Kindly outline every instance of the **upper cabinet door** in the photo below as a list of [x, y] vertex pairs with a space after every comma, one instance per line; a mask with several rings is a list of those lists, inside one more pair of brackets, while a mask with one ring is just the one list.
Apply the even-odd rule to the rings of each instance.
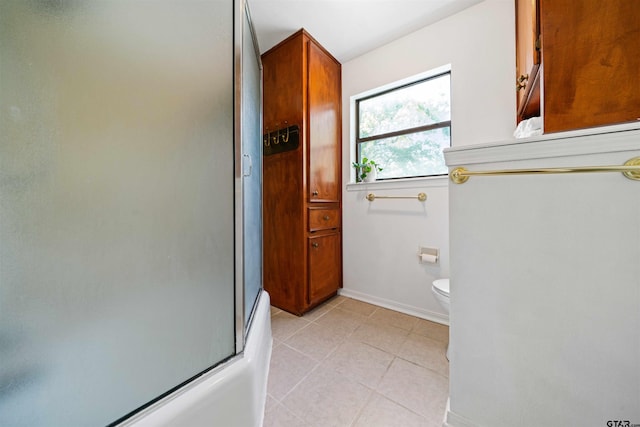
[[582, 0], [578, 2], [571, 0], [540, 0], [541, 29], [543, 40], [543, 73], [544, 123], [545, 133], [562, 131], [636, 121], [640, 116], [640, 87], [638, 76], [640, 63], [640, 2], [625, 0]]
[[341, 67], [339, 63], [314, 43], [308, 41], [308, 143], [309, 151], [308, 182], [309, 202], [338, 202], [340, 189], [341, 105]]
[[292, 125], [298, 125], [301, 129], [304, 118], [303, 92], [304, 84], [303, 69], [302, 65], [303, 57], [302, 43], [297, 39], [286, 40], [270, 50], [262, 56], [263, 74], [263, 133], [268, 133], [284, 129]]
[[540, 37], [539, 0], [516, 0], [516, 80], [518, 115], [518, 121], [530, 117], [540, 115], [540, 88], [538, 72], [541, 60], [540, 49]]

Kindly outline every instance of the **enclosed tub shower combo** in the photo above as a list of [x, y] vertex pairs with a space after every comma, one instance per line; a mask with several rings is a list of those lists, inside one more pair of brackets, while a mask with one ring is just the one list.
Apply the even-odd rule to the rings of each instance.
[[245, 3], [241, 0], [134, 2], [75, 1], [0, 1], [0, 343], [0, 426], [194, 425], [257, 426], [262, 424], [271, 343], [268, 295], [262, 291], [261, 152], [261, 63]]

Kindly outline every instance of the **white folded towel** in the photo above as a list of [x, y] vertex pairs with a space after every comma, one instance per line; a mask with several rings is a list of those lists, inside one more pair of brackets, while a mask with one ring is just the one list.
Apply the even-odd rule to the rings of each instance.
[[541, 117], [532, 117], [532, 118], [521, 121], [514, 132], [514, 138], [524, 138], [543, 134], [542, 133], [542, 122]]

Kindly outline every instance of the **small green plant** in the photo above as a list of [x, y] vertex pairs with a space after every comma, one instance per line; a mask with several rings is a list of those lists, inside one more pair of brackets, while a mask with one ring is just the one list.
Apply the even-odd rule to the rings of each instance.
[[361, 162], [353, 162], [352, 165], [356, 170], [356, 182], [360, 182], [364, 181], [368, 174], [375, 168], [376, 171], [379, 172], [383, 170], [376, 162], [365, 157], [363, 157]]

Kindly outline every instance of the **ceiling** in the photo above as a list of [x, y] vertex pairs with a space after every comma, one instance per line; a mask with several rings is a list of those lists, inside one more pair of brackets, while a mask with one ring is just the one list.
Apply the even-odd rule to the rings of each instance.
[[483, 0], [247, 0], [261, 53], [266, 51], [299, 29], [304, 28], [342, 63], [346, 62], [365, 53], [478, 3]]

